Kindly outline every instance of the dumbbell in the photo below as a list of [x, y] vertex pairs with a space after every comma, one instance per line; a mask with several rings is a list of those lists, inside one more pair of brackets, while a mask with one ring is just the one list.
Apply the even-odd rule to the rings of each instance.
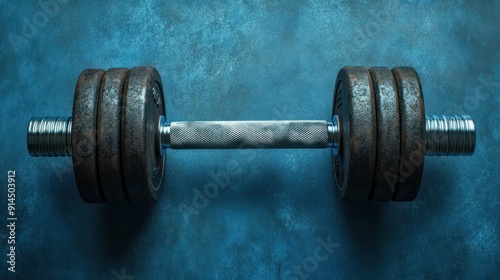
[[29, 122], [27, 136], [28, 150], [31, 156], [72, 156], [75, 179], [81, 198], [88, 203], [119, 202], [151, 202], [158, 199], [161, 189], [167, 149], [234, 149], [291, 148], [322, 148], [331, 151], [335, 184], [341, 200], [350, 201], [413, 201], [417, 195], [421, 181], [425, 156], [458, 155], [472, 155], [475, 148], [475, 126], [472, 119], [465, 115], [447, 116], [425, 115], [420, 79], [412, 67], [381, 68], [343, 67], [338, 74], [334, 92], [332, 118], [328, 120], [230, 121], [201, 121], [167, 122], [162, 82], [159, 74], [154, 67], [137, 67], [132, 69], [84, 70], [79, 77], [75, 91], [72, 116], [67, 118], [32, 118]]

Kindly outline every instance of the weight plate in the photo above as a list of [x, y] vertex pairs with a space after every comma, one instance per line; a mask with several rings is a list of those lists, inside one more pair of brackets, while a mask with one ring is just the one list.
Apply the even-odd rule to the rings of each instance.
[[371, 191], [374, 176], [376, 152], [376, 119], [375, 102], [371, 77], [369, 71], [363, 67], [344, 67], [339, 71], [336, 82], [336, 87], [334, 95], [333, 115], [338, 115], [341, 132], [338, 155], [335, 155], [332, 149], [334, 171], [336, 183], [341, 199], [352, 201], [367, 200]]
[[398, 201], [410, 201], [414, 200], [418, 192], [423, 172], [425, 153], [425, 115], [423, 97], [419, 77], [413, 68], [409, 67], [397, 67], [392, 70], [396, 83], [399, 96], [400, 116], [400, 125], [401, 145], [399, 171], [397, 180], [398, 180], [393, 200]]
[[126, 190], [132, 202], [150, 202], [158, 199], [162, 181], [165, 156], [162, 156], [157, 142], [158, 136], [158, 126], [161, 115], [165, 115], [165, 107], [163, 97], [163, 90], [160, 76], [156, 69], [152, 67], [137, 67], [129, 71], [125, 89], [123, 103], [122, 132], [122, 163], [124, 174]]
[[393, 74], [389, 68], [370, 68], [369, 70], [371, 75], [375, 97], [376, 107], [377, 131], [377, 150], [375, 176], [370, 200], [387, 201], [392, 199], [395, 190], [396, 184], [394, 180], [397, 176], [399, 167], [400, 147], [400, 122], [398, 94]]
[[123, 91], [128, 71], [128, 69], [109, 69], [104, 75], [102, 80], [100, 92], [97, 120], [97, 139], [98, 143], [97, 148], [99, 174], [101, 186], [106, 200], [110, 202], [123, 202], [128, 201], [127, 195], [123, 181], [121, 146], [121, 111]]
[[104, 70], [87, 69], [80, 74], [75, 91], [72, 119], [72, 135], [71, 139], [73, 152], [72, 156], [76, 183], [81, 197], [85, 202], [92, 203], [101, 203], [105, 201], [99, 180], [99, 173], [97, 163], [96, 133], [97, 115], [97, 111], [100, 87], [102, 78], [104, 74]]

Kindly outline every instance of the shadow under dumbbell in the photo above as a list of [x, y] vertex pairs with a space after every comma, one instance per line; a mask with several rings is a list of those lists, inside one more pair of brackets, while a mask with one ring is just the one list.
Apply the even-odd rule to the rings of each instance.
[[454, 192], [461, 191], [452, 189], [457, 179], [449, 175], [451, 166], [444, 166], [439, 163], [429, 162], [426, 169], [419, 193], [414, 201], [410, 202], [342, 202], [338, 201], [334, 206], [338, 212], [341, 219], [343, 239], [342, 248], [346, 250], [348, 255], [344, 264], [351, 270], [355, 271], [362, 267], [367, 278], [378, 277], [387, 272], [383, 268], [399, 256], [388, 255], [387, 251], [397, 247], [396, 251], [402, 254], [411, 253], [411, 248], [421, 248], [427, 246], [427, 240], [419, 237], [422, 233], [434, 229], [434, 223], [439, 219], [441, 213], [454, 206], [453, 199], [443, 199], [443, 197], [452, 197]]
[[115, 257], [125, 256], [129, 245], [136, 244], [148, 221], [155, 206], [155, 203], [130, 204], [114, 203], [103, 205], [101, 218], [99, 222], [102, 231], [101, 234], [104, 244], [108, 247], [104, 248], [110, 256]]
[[[81, 200], [74, 182], [74, 175], [71, 171], [63, 174], [54, 174], [49, 181], [54, 182], [61, 182], [62, 186], [54, 186], [49, 197], [53, 199], [53, 203], [64, 220], [67, 229], [73, 233], [70, 236], [77, 242], [81, 242], [85, 239], [90, 239], [99, 249], [106, 256], [118, 259], [122, 256], [126, 255], [128, 248], [136, 242], [152, 214], [155, 203], [144, 203], [140, 204], [124, 203], [89, 204], [82, 201]], [[81, 235], [86, 235], [83, 239]]]
[[383, 204], [375, 202], [344, 202], [338, 201], [335, 205], [341, 219], [343, 239], [344, 244], [342, 246], [350, 256], [346, 259], [350, 260], [344, 264], [352, 267], [352, 260], [356, 262], [355, 266], [350, 268], [354, 269], [361, 267], [367, 272], [377, 270], [377, 265], [384, 262], [385, 253], [384, 252], [384, 245], [389, 241], [387, 236], [384, 237], [381, 221], [387, 213], [385, 213]]
[[442, 157], [438, 157], [431, 160], [427, 160], [424, 166], [424, 174], [416, 202], [420, 202], [425, 203], [419, 209], [420, 215], [440, 215], [448, 207], [453, 207], [453, 204], [458, 202], [450, 198], [455, 197], [455, 193], [462, 191], [454, 187], [461, 184], [457, 183], [458, 178], [455, 176], [451, 176], [457, 169], [450, 160]]

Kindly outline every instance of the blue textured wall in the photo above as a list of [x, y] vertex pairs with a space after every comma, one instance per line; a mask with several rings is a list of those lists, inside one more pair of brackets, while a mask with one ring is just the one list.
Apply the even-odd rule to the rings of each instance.
[[[194, 1], [64, 1], [46, 6], [30, 1], [2, 1], [0, 21], [0, 155], [0, 206], [1, 278], [38, 279], [133, 279], [178, 278], [241, 278], [270, 279], [283, 277], [362, 279], [437, 278], [500, 279], [500, 203], [499, 164], [500, 152], [499, 37], [499, 1], [392, 1], [380, 3], [337, 1], [322, 2], [304, 1], [240, 1], [229, 4], [219, 1], [208, 4]], [[70, 116], [76, 77], [85, 68], [133, 67], [137, 65], [154, 65], [163, 77], [169, 120], [324, 119], [330, 118], [334, 80], [339, 69], [346, 65], [381, 66], [411, 65], [421, 74], [427, 113], [468, 113], [476, 120], [478, 145], [473, 157], [427, 158], [419, 197], [413, 203], [384, 203], [346, 204], [339, 201], [334, 189], [329, 153], [325, 150], [209, 151], [168, 151], [162, 198], [151, 206], [86, 205], [78, 196], [69, 158], [46, 159], [29, 157], [26, 146], [26, 125], [31, 116]], [[17, 169], [16, 273], [7, 272], [6, 186], [8, 169]], [[218, 172], [222, 181], [230, 180], [228, 186], [198, 212], [189, 211], [197, 190], [212, 182]], [[239, 173], [224, 177], [228, 165], [237, 164]]]

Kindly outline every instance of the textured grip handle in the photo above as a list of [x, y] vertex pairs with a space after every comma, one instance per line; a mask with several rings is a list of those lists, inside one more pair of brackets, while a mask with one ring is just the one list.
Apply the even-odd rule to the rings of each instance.
[[325, 121], [194, 121], [192, 122], [171, 122], [169, 132], [169, 147], [175, 149], [211, 149], [250, 148], [325, 148], [329, 147], [330, 138], [329, 131], [329, 123]]

